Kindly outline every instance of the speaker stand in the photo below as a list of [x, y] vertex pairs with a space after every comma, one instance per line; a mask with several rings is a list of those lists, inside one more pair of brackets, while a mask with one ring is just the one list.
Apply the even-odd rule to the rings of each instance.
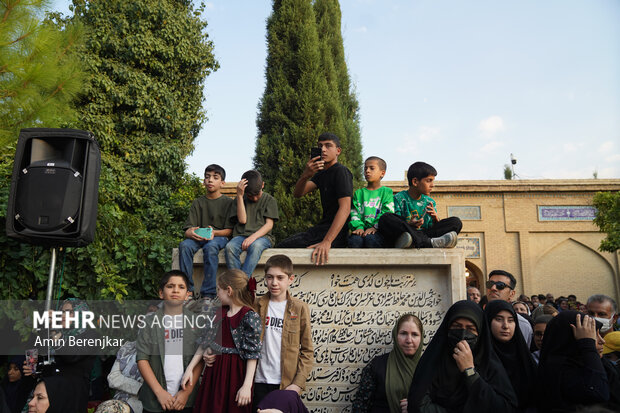
[[[53, 289], [54, 282], [56, 259], [57, 250], [54, 246], [51, 250], [51, 258], [47, 290], [45, 306], [45, 310], [47, 313], [51, 309]], [[47, 356], [47, 360], [45, 360], [44, 364], [52, 364], [54, 360], [51, 351], [51, 346], [48, 345], [47, 348], [48, 352]], [[48, 340], [50, 337], [50, 330], [48, 327]]]
[[56, 260], [56, 247], [51, 248], [51, 260], [48, 281], [47, 292], [45, 306], [45, 310], [48, 311], [51, 309], [51, 305], [53, 290], [55, 270]]

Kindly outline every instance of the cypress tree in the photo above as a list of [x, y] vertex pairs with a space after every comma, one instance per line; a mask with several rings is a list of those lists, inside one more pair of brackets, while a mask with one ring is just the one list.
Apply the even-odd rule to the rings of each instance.
[[320, 60], [319, 44], [314, 11], [310, 0], [274, 0], [272, 13], [267, 22], [267, 33], [268, 53], [266, 67], [266, 87], [260, 102], [257, 123], [258, 133], [254, 160], [255, 166], [263, 175], [266, 191], [272, 193], [278, 201], [281, 218], [273, 231], [280, 240], [293, 233], [304, 230], [319, 219], [321, 209], [317, 192], [298, 200], [292, 196], [295, 184], [309, 159], [310, 148], [316, 146], [318, 136], [326, 130], [326, 113], [331, 106], [327, 103], [329, 99], [328, 87]]
[[359, 105], [356, 95], [351, 89], [351, 84], [346, 63], [341, 28], [341, 12], [338, 0], [315, 0], [314, 5], [318, 31], [323, 69], [328, 83], [329, 90], [336, 95], [335, 100], [338, 105], [338, 110], [334, 111], [334, 115], [339, 115], [340, 119], [330, 118], [328, 122], [328, 130], [343, 128], [340, 136], [343, 143], [343, 151], [338, 160], [348, 167], [354, 175], [354, 186], [362, 186], [362, 152], [361, 135], [359, 123]]

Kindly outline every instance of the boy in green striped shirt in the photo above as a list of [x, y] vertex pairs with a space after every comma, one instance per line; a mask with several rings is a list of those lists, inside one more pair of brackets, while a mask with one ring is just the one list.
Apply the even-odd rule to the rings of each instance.
[[364, 167], [364, 176], [368, 183], [366, 188], [362, 188], [355, 191], [352, 201], [352, 205], [349, 226], [352, 233], [349, 238], [348, 243], [348, 247], [353, 248], [382, 248], [386, 246], [384, 238], [377, 230], [377, 225], [381, 216], [387, 212], [394, 213], [394, 202], [392, 189], [382, 186], [381, 181], [386, 172], [386, 162], [382, 159], [376, 156], [372, 156], [366, 159]]

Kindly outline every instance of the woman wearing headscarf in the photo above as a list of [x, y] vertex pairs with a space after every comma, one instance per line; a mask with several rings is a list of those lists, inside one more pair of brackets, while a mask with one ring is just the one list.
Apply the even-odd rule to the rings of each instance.
[[70, 381], [63, 377], [59, 376], [52, 376], [44, 378], [36, 385], [32, 399], [28, 404], [28, 413], [69, 413], [78, 411], [77, 401], [74, 395], [74, 390]]
[[399, 318], [392, 331], [393, 348], [391, 352], [375, 357], [362, 371], [360, 383], [358, 391], [353, 400], [352, 411], [358, 413], [400, 413], [407, 402], [407, 394], [417, 365], [422, 353], [423, 327], [419, 318], [412, 314], [405, 314]]
[[491, 339], [494, 349], [506, 371], [518, 400], [518, 411], [526, 411], [535, 406], [535, 383], [537, 371], [537, 366], [522, 336], [514, 307], [509, 303], [503, 300], [494, 300], [487, 305], [484, 311], [491, 333]]
[[[73, 392], [73, 396], [78, 402], [78, 406], [77, 413], [86, 413], [90, 386], [90, 378], [96, 357], [88, 350], [67, 346], [54, 349], [54, 355], [57, 369], [60, 370], [58, 374], [72, 381]], [[56, 333], [55, 339], [64, 338], [67, 344], [69, 337], [74, 337], [77, 339], [82, 339], [97, 338], [96, 332], [81, 327], [78, 322], [78, 328], [73, 324], [65, 324], [66, 314], [71, 313], [79, 319], [81, 319], [80, 313], [89, 310], [87, 302], [76, 298], [69, 298], [63, 302], [61, 309], [63, 312], [62, 324], [66, 327]]]
[[517, 399], [507, 375], [492, 347], [489, 331], [481, 307], [470, 301], [459, 301], [451, 306], [419, 362], [410, 388], [408, 400], [408, 412], [413, 413], [444, 412], [455, 413], [514, 412], [517, 405]]
[[606, 402], [609, 398], [609, 388], [607, 378], [596, 343], [604, 343], [596, 328], [596, 323], [594, 319], [577, 311], [565, 310], [548, 323], [544, 334], [539, 366], [539, 383], [545, 383], [538, 391], [538, 405], [539, 411], [552, 412], [565, 412], [576, 411], [577, 407], [597, 404]]
[[21, 412], [27, 401], [29, 395], [36, 383], [34, 377], [24, 375], [23, 366], [25, 360], [25, 356], [11, 356], [8, 363], [7, 375], [0, 385], [4, 391], [6, 402], [11, 413], [17, 413]]

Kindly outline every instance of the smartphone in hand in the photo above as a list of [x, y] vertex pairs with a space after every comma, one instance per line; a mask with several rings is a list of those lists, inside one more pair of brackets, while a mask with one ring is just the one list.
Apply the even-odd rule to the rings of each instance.
[[317, 157], [322, 157], [322, 152], [320, 148], [316, 147], [312, 147], [310, 153], [310, 159], [313, 159]]

